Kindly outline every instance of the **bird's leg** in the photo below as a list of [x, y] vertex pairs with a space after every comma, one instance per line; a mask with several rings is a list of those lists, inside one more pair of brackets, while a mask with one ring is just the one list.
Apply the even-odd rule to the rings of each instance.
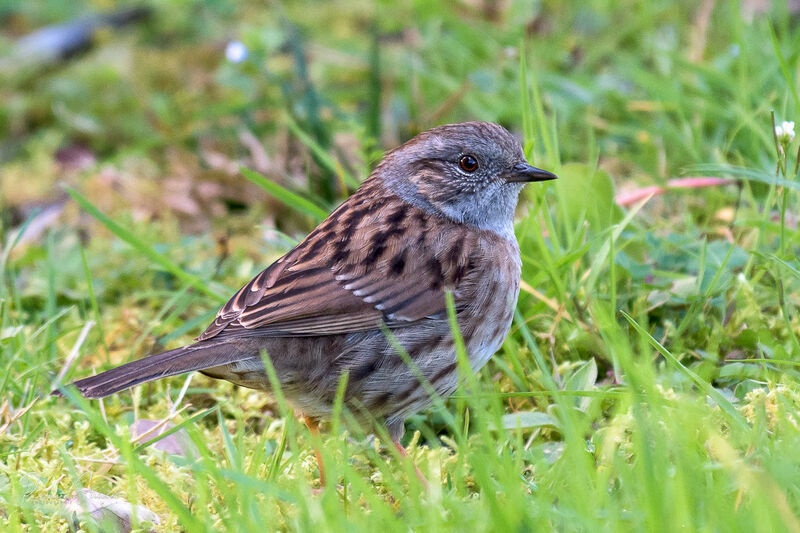
[[426, 490], [430, 488], [430, 484], [427, 479], [414, 462], [410, 457], [408, 453], [399, 440], [393, 440], [393, 444], [398, 451], [401, 456], [407, 460], [410, 461], [415, 471], [416, 476], [422, 484]]
[[323, 459], [319, 448], [320, 440], [319, 421], [315, 418], [303, 415], [303, 420], [312, 435], [312, 445], [314, 449], [316, 458], [318, 465], [320, 484], [323, 489], [326, 485], [326, 479]]

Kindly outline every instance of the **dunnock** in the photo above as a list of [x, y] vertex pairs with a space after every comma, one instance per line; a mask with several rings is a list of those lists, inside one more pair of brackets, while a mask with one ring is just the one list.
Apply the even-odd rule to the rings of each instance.
[[[447, 316], [445, 291], [452, 291], [460, 330], [473, 370], [481, 368], [502, 343], [509, 330], [519, 291], [521, 259], [513, 228], [514, 211], [524, 183], [554, 179], [555, 175], [528, 165], [518, 140], [502, 127], [492, 123], [472, 122], [441, 126], [422, 133], [387, 154], [364, 184], [296, 247], [252, 279], [223, 306], [213, 323], [190, 345], [141, 359], [73, 383], [84, 396], [97, 399], [151, 380], [196, 371], [250, 388], [270, 390], [270, 382], [263, 367], [262, 350], [269, 355], [284, 394], [310, 421], [329, 417], [341, 373], [349, 372], [344, 402], [360, 407], [354, 410], [383, 421], [398, 450], [406, 417], [429, 406], [433, 401], [420, 382], [419, 372], [443, 399], [457, 387], [457, 365], [454, 340]], [[383, 329], [388, 328], [416, 367], [411, 369], [398, 354]]]

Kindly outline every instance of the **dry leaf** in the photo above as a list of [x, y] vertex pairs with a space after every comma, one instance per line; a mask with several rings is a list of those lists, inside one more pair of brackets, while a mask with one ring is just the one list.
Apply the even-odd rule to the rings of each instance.
[[160, 524], [160, 518], [154, 513], [142, 505], [133, 505], [120, 498], [116, 498], [85, 488], [78, 491], [77, 495], [64, 501], [64, 506], [75, 529], [79, 528], [81, 515], [87, 514], [99, 524], [113, 524], [115, 532], [131, 532], [134, 513], [139, 522], [149, 522], [156, 525]]
[[[183, 428], [151, 444], [153, 448], [160, 450], [172, 455], [189, 456], [197, 456], [198, 452], [194, 444], [191, 440], [188, 434]], [[139, 443], [146, 442], [173, 428], [174, 424], [168, 421], [144, 419], [140, 419], [135, 421], [131, 428], [131, 434], [134, 440]]]
[[649, 196], [662, 194], [672, 189], [690, 189], [721, 186], [724, 185], [736, 184], [735, 180], [726, 178], [708, 177], [703, 176], [699, 177], [677, 178], [668, 181], [666, 187], [656, 186], [648, 186], [618, 193], [615, 198], [615, 202], [619, 205], [624, 207], [635, 203]]

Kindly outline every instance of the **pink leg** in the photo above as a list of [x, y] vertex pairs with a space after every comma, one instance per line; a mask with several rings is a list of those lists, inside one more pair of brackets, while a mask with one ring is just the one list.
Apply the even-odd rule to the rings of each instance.
[[[325, 470], [322, 455], [315, 441], [314, 446], [315, 455], [318, 465], [320, 484], [323, 489], [326, 485], [326, 481]], [[309, 416], [303, 416], [303, 420], [313, 437], [317, 437], [313, 440], [318, 440], [320, 435], [319, 428], [319, 421]]]
[[430, 488], [430, 484], [426, 478], [416, 465], [410, 458], [407, 452], [401, 443], [397, 440], [393, 441], [393, 443], [396, 448], [401, 456], [409, 460], [414, 468], [416, 476], [425, 488], [426, 490]]

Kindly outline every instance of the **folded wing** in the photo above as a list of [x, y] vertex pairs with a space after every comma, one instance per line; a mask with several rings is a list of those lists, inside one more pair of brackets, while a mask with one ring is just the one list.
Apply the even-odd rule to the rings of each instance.
[[197, 340], [206, 340], [216, 336], [235, 335], [280, 336], [321, 336], [369, 330], [385, 325], [393, 328], [441, 314], [445, 308], [445, 290], [454, 290], [469, 269], [475, 234], [456, 224], [449, 223], [384, 191], [377, 190], [381, 185], [367, 183], [295, 248], [246, 284], [219, 312], [215, 320]]

